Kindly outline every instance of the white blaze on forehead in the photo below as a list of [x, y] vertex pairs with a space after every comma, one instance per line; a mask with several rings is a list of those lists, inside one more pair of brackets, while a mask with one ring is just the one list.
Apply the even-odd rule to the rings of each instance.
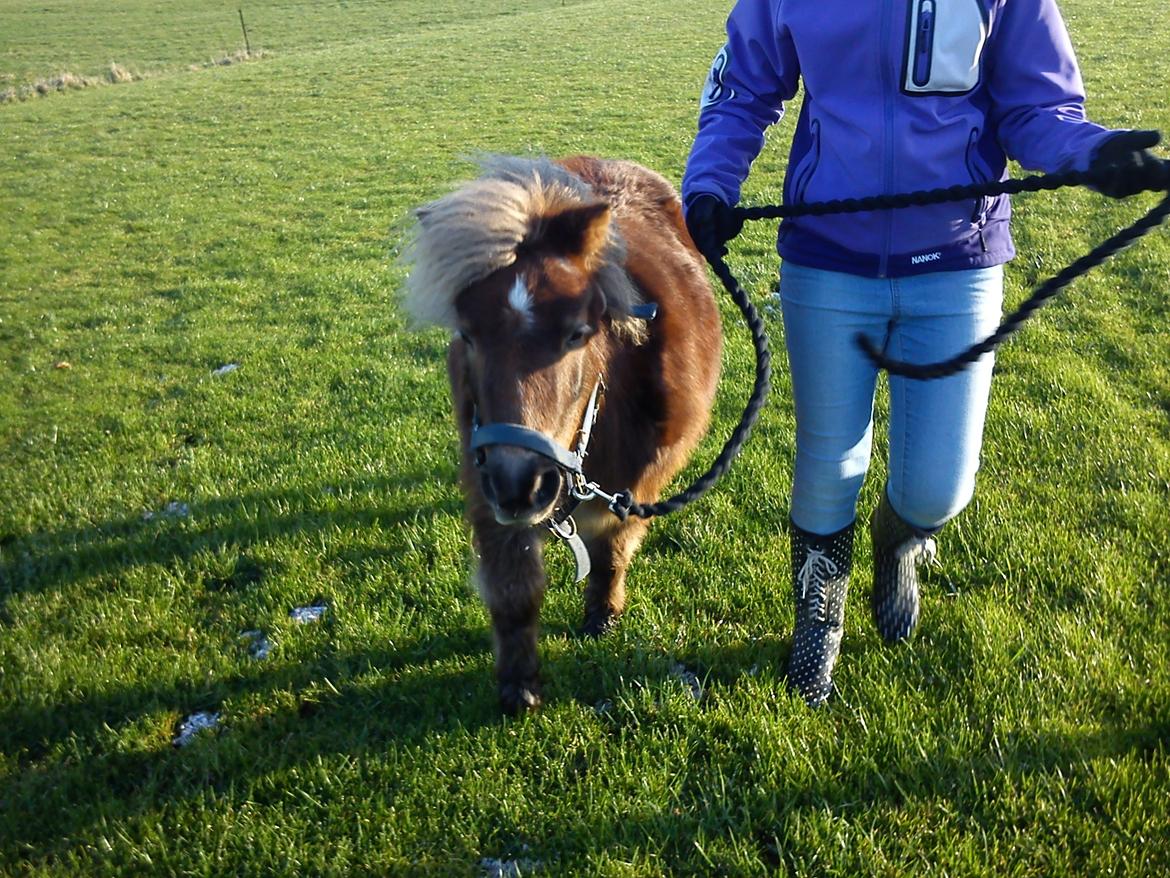
[[525, 323], [532, 323], [534, 302], [532, 296], [522, 278], [518, 277], [509, 292], [507, 301], [509, 306], [518, 313]]

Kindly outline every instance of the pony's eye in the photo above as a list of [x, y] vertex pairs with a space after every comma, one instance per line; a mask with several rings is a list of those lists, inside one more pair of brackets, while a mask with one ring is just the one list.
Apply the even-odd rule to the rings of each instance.
[[464, 330], [457, 330], [456, 336], [469, 348], [473, 348], [474, 346], [471, 338]]
[[593, 333], [592, 327], [587, 324], [581, 324], [572, 331], [565, 339], [565, 345], [566, 349], [570, 349], [580, 347]]

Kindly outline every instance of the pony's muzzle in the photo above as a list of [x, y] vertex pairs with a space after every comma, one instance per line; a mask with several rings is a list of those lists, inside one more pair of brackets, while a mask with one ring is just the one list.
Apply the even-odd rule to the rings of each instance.
[[478, 461], [482, 493], [491, 505], [498, 523], [530, 525], [538, 523], [551, 513], [562, 487], [562, 476], [555, 462], [546, 457], [526, 449], [503, 445], [496, 445], [483, 449]]

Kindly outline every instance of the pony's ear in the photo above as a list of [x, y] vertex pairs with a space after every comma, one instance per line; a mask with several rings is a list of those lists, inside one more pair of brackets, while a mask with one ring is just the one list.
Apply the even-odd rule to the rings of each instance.
[[568, 208], [546, 219], [541, 230], [541, 246], [581, 264], [584, 268], [591, 268], [599, 259], [609, 239], [610, 207], [606, 202], [595, 202]]

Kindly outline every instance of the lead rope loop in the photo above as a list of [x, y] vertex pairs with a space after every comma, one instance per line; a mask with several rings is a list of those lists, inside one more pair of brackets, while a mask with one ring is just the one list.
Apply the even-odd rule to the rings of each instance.
[[[869, 338], [859, 335], [855, 340], [877, 366], [893, 374], [923, 380], [953, 375], [1003, 343], [1041, 306], [1078, 277], [1097, 266], [1160, 225], [1170, 216], [1170, 161], [1163, 161], [1163, 179], [1153, 191], [1166, 192], [1166, 197], [1137, 222], [1115, 234], [1045, 282], [987, 338], [947, 361], [929, 364], [912, 364], [886, 357]], [[701, 497], [725, 474], [751, 434], [770, 388], [771, 356], [763, 321], [720, 254], [708, 263], [740, 310], [751, 333], [756, 356], [755, 383], [739, 423], [710, 468], [689, 487], [665, 501], [645, 505], [637, 503], [629, 490], [614, 494], [606, 505], [623, 522], [631, 514], [644, 519], [671, 513]], [[795, 205], [734, 208], [745, 221], [899, 208], [998, 195], [1055, 190], [1066, 186], [1096, 184], [1097, 178], [1085, 170], [986, 183], [963, 185], [889, 196], [877, 196]]]
[[[1165, 221], [1170, 214], [1170, 161], [1162, 161], [1162, 180], [1147, 190], [1166, 193], [1166, 197], [1143, 217], [1103, 242], [1037, 287], [1033, 294], [988, 337], [948, 360], [927, 364], [915, 364], [888, 358], [870, 338], [858, 333], [854, 340], [876, 366], [892, 374], [920, 380], [937, 379], [957, 373], [996, 348], [1017, 331], [1034, 312], [1074, 280], [1130, 245]], [[809, 216], [922, 206], [972, 198], [1052, 190], [1075, 185], [1093, 185], [1100, 180], [1089, 171], [1071, 171], [1057, 174], [1032, 176], [990, 183], [962, 185], [889, 196], [877, 196], [803, 204], [735, 209], [746, 220]]]

